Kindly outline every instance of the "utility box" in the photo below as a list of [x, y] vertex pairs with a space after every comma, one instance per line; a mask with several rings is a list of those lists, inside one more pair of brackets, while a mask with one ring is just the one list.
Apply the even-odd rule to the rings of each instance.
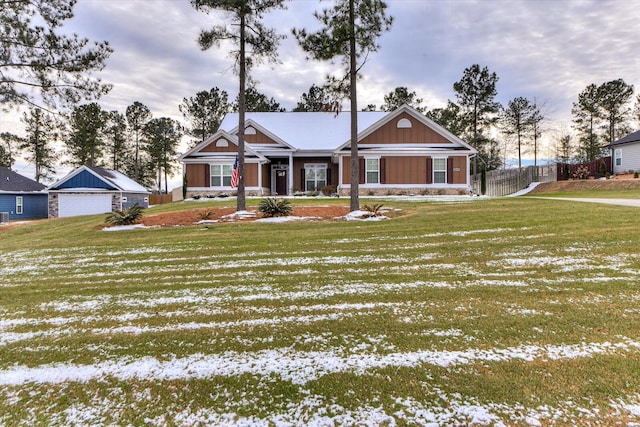
[[9, 221], [9, 213], [7, 212], [0, 212], [0, 223], [8, 223]]

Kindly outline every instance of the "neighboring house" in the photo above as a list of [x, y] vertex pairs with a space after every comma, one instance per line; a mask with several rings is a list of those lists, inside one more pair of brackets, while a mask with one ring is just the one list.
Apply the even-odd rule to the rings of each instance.
[[636, 131], [618, 140], [607, 146], [611, 151], [613, 173], [616, 174], [627, 172], [631, 172], [640, 171], [640, 131]]
[[0, 167], [0, 212], [8, 213], [8, 220], [33, 219], [47, 218], [47, 197], [46, 186], [3, 167]]
[[[349, 194], [351, 177], [350, 146], [350, 115], [347, 111], [339, 114], [324, 112], [268, 112], [246, 114], [245, 143], [245, 189], [248, 195], [290, 195], [297, 192], [329, 191], [335, 189], [341, 194]], [[361, 194], [457, 194], [470, 192], [469, 166], [471, 157], [477, 153], [475, 149], [410, 106], [405, 105], [392, 112], [359, 112], [359, 186]], [[237, 134], [238, 114], [233, 112], [224, 118], [219, 131], [180, 157], [187, 183], [187, 196], [232, 192], [231, 177], [238, 149]]]
[[141, 185], [119, 172], [97, 167], [83, 166], [76, 169], [49, 187], [49, 204], [48, 209], [49, 217], [68, 217], [73, 216], [106, 213], [130, 207], [137, 203], [144, 208], [148, 207], [149, 191]]

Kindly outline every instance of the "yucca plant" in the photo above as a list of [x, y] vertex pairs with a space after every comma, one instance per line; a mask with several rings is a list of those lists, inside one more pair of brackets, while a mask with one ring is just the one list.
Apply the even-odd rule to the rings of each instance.
[[364, 205], [362, 209], [368, 212], [373, 216], [377, 216], [381, 215], [381, 210], [384, 204], [380, 203], [374, 203], [376, 204], [368, 205]]
[[274, 197], [264, 199], [260, 202], [258, 206], [258, 210], [266, 217], [272, 217], [287, 216], [291, 214], [293, 208], [290, 203], [288, 199], [278, 199]]
[[137, 203], [129, 208], [124, 208], [121, 210], [116, 210], [111, 213], [105, 218], [105, 222], [115, 225], [130, 225], [135, 223], [139, 219], [143, 216], [143, 208]]

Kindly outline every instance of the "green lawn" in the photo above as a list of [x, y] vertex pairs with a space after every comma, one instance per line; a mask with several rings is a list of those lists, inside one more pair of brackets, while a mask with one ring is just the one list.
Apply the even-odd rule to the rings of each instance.
[[[42, 221], [0, 231], [0, 425], [471, 425], [624, 425], [640, 421], [640, 231], [637, 208], [592, 204], [577, 204], [521, 197], [489, 200], [478, 198], [462, 203], [435, 203], [421, 199], [384, 202], [385, 207], [398, 209], [396, 218], [376, 222], [342, 221], [271, 223], [233, 223], [111, 232], [101, 232], [104, 216]], [[233, 205], [232, 201], [183, 203], [153, 208], [148, 212]], [[346, 199], [310, 201], [292, 199], [293, 203], [348, 204]]]

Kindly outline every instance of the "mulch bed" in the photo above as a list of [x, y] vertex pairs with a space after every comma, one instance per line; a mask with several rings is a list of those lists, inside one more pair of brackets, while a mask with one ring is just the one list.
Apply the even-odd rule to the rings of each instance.
[[[227, 208], [204, 208], [174, 212], [163, 213], [143, 216], [140, 222], [146, 226], [160, 226], [164, 227], [193, 225], [196, 222], [202, 220], [206, 213], [209, 212], [208, 220], [226, 221], [224, 216], [234, 214], [237, 208], [229, 207]], [[346, 215], [350, 210], [348, 206], [310, 206], [308, 207], [294, 207], [291, 216], [304, 217], [317, 217], [328, 220]], [[258, 212], [255, 218], [238, 219], [236, 218], [228, 221], [241, 222], [252, 221], [261, 217]]]

